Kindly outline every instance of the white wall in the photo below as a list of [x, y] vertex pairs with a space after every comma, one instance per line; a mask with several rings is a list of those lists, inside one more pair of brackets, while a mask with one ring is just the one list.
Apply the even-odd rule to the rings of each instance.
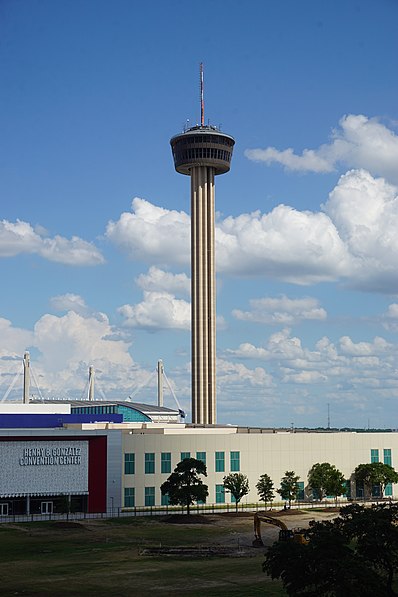
[[[358, 464], [370, 462], [370, 449], [379, 449], [379, 460], [383, 463], [383, 449], [391, 449], [392, 465], [398, 465], [398, 433], [307, 432], [235, 433], [222, 434], [215, 432], [204, 435], [198, 434], [195, 429], [190, 429], [188, 433], [163, 434], [134, 430], [134, 433], [123, 432], [123, 453], [130, 452], [135, 454], [135, 475], [123, 475], [123, 487], [135, 487], [135, 506], [144, 506], [144, 487], [155, 487], [155, 501], [157, 505], [161, 503], [160, 486], [170, 475], [161, 473], [161, 452], [172, 452], [172, 471], [180, 459], [180, 452], [190, 452], [192, 457], [196, 457], [196, 452], [206, 452], [208, 477], [203, 480], [209, 487], [208, 503], [215, 503], [215, 484], [223, 484], [223, 477], [230, 472], [229, 461], [230, 451], [240, 451], [240, 471], [248, 476], [250, 485], [250, 492], [243, 502], [258, 502], [258, 497], [255, 485], [262, 474], [266, 473], [272, 478], [275, 488], [279, 488], [281, 478], [288, 469], [296, 472], [307, 485], [307, 474], [312, 465], [318, 462], [328, 462], [335, 465], [349, 479]], [[155, 474], [144, 474], [144, 461], [146, 452], [155, 452]], [[215, 472], [215, 451], [225, 451], [225, 473]], [[230, 496], [226, 495], [226, 502], [230, 502]], [[394, 486], [394, 494], [397, 495], [397, 486]]]

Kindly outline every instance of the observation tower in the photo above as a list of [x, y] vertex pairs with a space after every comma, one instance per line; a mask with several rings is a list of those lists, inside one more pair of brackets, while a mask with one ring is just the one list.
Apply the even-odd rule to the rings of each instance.
[[201, 119], [200, 124], [186, 130], [182, 133], [172, 137], [170, 141], [176, 171], [191, 177], [191, 326], [192, 398], [192, 423], [201, 424], [216, 424], [216, 299], [215, 276], [215, 194], [214, 177], [229, 171], [235, 141], [233, 137], [222, 132], [216, 127], [209, 124], [205, 125], [204, 108], [203, 64], [200, 64], [200, 91]]

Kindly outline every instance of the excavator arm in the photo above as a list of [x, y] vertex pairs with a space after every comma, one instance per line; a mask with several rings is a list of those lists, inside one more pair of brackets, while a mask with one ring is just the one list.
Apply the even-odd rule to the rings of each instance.
[[305, 545], [308, 542], [303, 531], [295, 531], [289, 530], [285, 523], [279, 519], [270, 516], [261, 512], [256, 512], [254, 515], [254, 532], [255, 538], [253, 542], [253, 547], [260, 547], [264, 546], [261, 534], [261, 523], [270, 524], [276, 526], [280, 529], [279, 534], [279, 541], [285, 541], [292, 540]]

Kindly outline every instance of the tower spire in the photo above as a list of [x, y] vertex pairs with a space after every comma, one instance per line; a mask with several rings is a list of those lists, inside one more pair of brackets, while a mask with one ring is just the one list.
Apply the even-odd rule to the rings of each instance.
[[203, 68], [203, 64], [201, 61], [200, 66], [200, 94], [201, 114], [201, 125], [203, 128], [205, 124], [204, 119], [204, 79]]
[[196, 125], [173, 137], [170, 141], [176, 171], [189, 176], [191, 180], [191, 298], [192, 390], [192, 423], [197, 424], [216, 424], [216, 293], [215, 264], [215, 176], [225, 173], [229, 171], [235, 141], [231, 136], [221, 132], [215, 126], [205, 125], [204, 115], [203, 82], [203, 64], [200, 62], [200, 90], [201, 118], [200, 125]]

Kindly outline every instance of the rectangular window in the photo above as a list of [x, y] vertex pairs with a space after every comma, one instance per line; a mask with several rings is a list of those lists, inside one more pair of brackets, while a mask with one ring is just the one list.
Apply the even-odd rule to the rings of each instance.
[[216, 503], [225, 503], [225, 490], [224, 485], [220, 484], [217, 484], [216, 487]]
[[135, 454], [133, 453], [125, 453], [124, 458], [124, 473], [127, 474], [135, 474]]
[[346, 480], [344, 481], [344, 485], [346, 489], [346, 490], [345, 494], [344, 494], [347, 499], [350, 499], [351, 497], [351, 484], [350, 480]]
[[135, 505], [135, 488], [125, 488], [124, 491], [124, 506], [127, 507], [134, 507]]
[[155, 454], [153, 453], [145, 453], [145, 473], [147, 474], [151, 474], [155, 473]]
[[392, 466], [392, 462], [391, 449], [384, 449], [384, 464], [386, 464]]
[[231, 472], [239, 472], [240, 470], [240, 452], [238, 451], [231, 451], [230, 454], [230, 468]]
[[155, 504], [155, 487], [145, 487], [145, 506], [154, 506]]
[[215, 471], [218, 472], [225, 472], [225, 453], [223, 452], [215, 452]]
[[188, 459], [192, 456], [190, 456], [190, 452], [181, 452], [181, 461], [183, 461], [184, 459]]
[[377, 484], [372, 486], [372, 497], [381, 497], [381, 488], [379, 484]]
[[386, 497], [391, 497], [393, 494], [392, 485], [393, 484], [389, 483], [385, 486], [384, 495]]
[[357, 479], [356, 484], [356, 498], [363, 498], [364, 496], [364, 485], [363, 481], [358, 481]]
[[171, 473], [171, 453], [161, 453], [161, 473]]
[[297, 500], [304, 500], [304, 482], [299, 481], [298, 483], [299, 489], [297, 495]]
[[379, 462], [379, 450], [377, 449], [371, 449], [371, 463], [375, 463]]
[[196, 459], [202, 461], [206, 466], [206, 452], [196, 452]]
[[161, 494], [161, 505], [166, 506], [170, 505], [169, 504], [169, 495], [167, 494]]

